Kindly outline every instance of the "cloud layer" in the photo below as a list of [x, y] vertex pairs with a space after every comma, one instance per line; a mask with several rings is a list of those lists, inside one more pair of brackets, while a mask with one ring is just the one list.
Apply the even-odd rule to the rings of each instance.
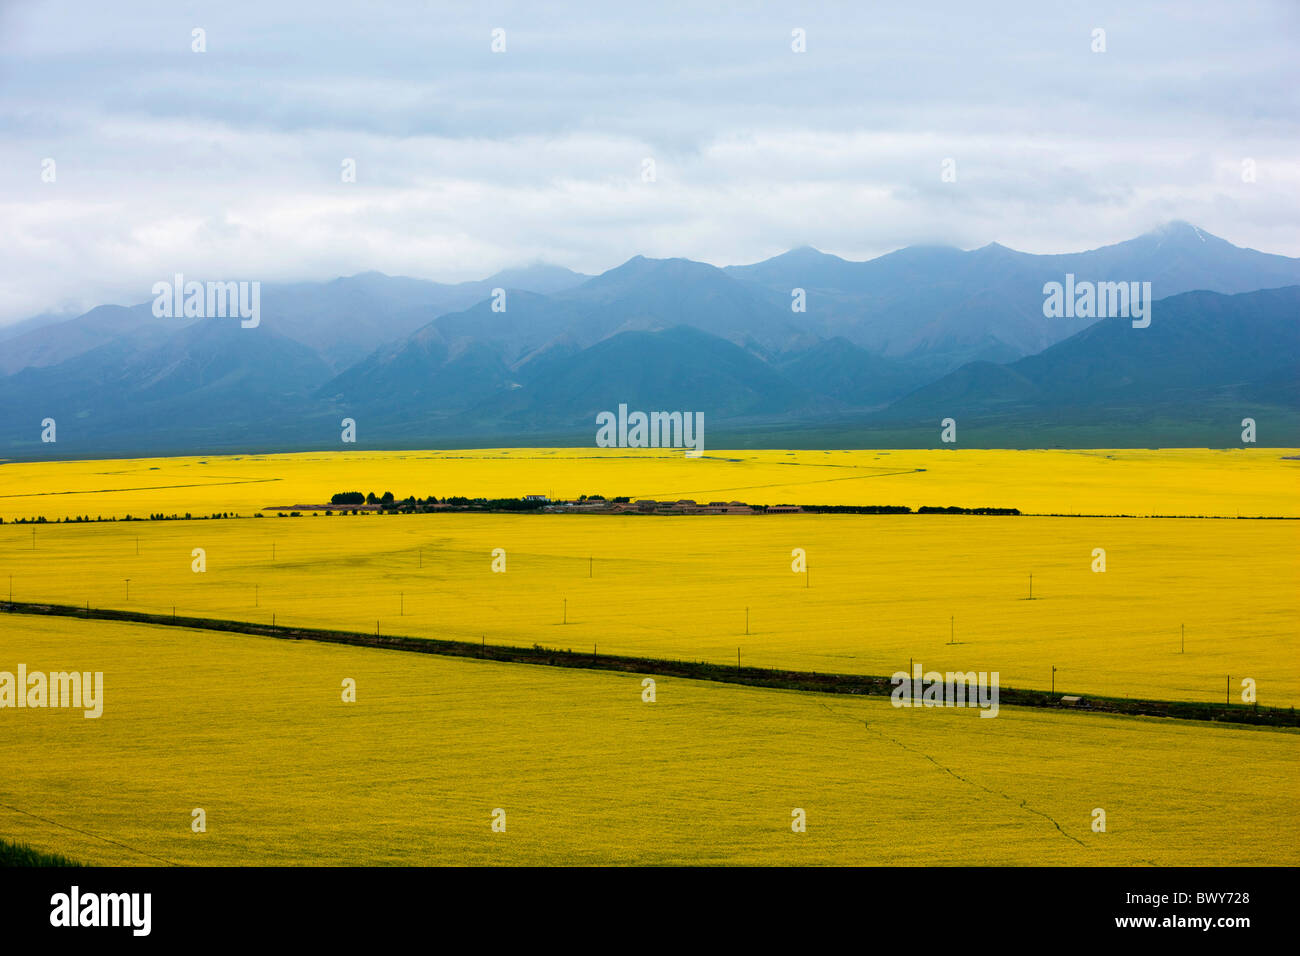
[[[720, 265], [761, 259], [804, 243], [851, 258], [867, 258], [916, 241], [975, 246], [991, 241], [1034, 252], [1072, 251], [1123, 239], [1170, 219], [1187, 219], [1240, 245], [1300, 256], [1300, 67], [1300, 8], [1289, 2], [1148, 4], [914, 3], [883, 13], [876, 4], [610, 4], [256, 3], [6, 5], [0, 14], [0, 253], [0, 324], [48, 310], [73, 312], [99, 302], [145, 302], [152, 282], [174, 274], [267, 281], [332, 277], [371, 269], [454, 282], [539, 258], [596, 273], [635, 255], [692, 257]], [[356, 160], [356, 183], [342, 182], [343, 160]], [[192, 52], [194, 28], [205, 30], [207, 52]], [[505, 53], [492, 53], [492, 30], [505, 30]], [[795, 29], [806, 31], [806, 53], [791, 50]], [[1106, 52], [1092, 53], [1096, 28], [1105, 30]], [[947, 158], [955, 160], [956, 182], [940, 180]], [[46, 159], [54, 159], [55, 182], [41, 180]], [[1255, 182], [1242, 181], [1245, 160], [1254, 161]], [[654, 182], [643, 180], [644, 160], [654, 160]]]

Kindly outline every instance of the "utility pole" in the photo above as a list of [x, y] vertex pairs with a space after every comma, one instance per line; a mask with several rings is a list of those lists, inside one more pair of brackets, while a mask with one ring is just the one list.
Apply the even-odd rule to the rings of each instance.
[[130, 602], [129, 601], [129, 584], [130, 580], [128, 577], [125, 581], [125, 585], [126, 601]]
[[955, 643], [955, 615], [950, 616], [950, 645]]
[[404, 592], [400, 592], [400, 616], [404, 616]]
[[1180, 643], [1180, 653], [1185, 653], [1185, 624], [1181, 624], [1180, 627], [1181, 636]]

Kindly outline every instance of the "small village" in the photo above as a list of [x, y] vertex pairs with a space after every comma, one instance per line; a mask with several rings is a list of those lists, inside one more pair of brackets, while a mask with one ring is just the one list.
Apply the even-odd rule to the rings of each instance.
[[303, 504], [268, 506], [262, 511], [298, 516], [304, 513], [347, 514], [386, 513], [488, 512], [559, 513], [617, 515], [746, 515], [803, 513], [806, 509], [796, 505], [753, 505], [739, 501], [712, 501], [703, 503], [690, 499], [663, 501], [648, 499], [631, 500], [627, 497], [581, 496], [576, 499], [553, 499], [545, 495], [525, 495], [519, 498], [493, 499], [456, 497], [419, 499], [413, 496], [403, 499], [395, 498], [390, 491], [381, 496], [373, 494], [363, 496], [355, 492], [336, 495], [330, 504]]
[[304, 515], [404, 514], [478, 512], [671, 516], [704, 515], [835, 514], [945, 514], [1020, 515], [1019, 509], [1000, 507], [942, 507], [924, 506], [917, 509], [901, 505], [835, 505], [751, 504], [735, 500], [700, 502], [693, 499], [662, 500], [582, 495], [576, 499], [551, 499], [548, 495], [531, 494], [515, 498], [469, 498], [461, 496], [398, 499], [389, 491], [382, 495], [347, 492], [334, 495], [330, 504], [303, 504], [268, 506], [261, 511], [297, 518]]
[[712, 501], [704, 504], [688, 498], [672, 501], [659, 501], [651, 499], [640, 499], [635, 501], [594, 499], [588, 498], [584, 500], [548, 502], [542, 510], [552, 512], [568, 512], [602, 514], [695, 515], [711, 515], [730, 514], [743, 515], [789, 513], [800, 513], [804, 509], [795, 505], [752, 505], [739, 501]]

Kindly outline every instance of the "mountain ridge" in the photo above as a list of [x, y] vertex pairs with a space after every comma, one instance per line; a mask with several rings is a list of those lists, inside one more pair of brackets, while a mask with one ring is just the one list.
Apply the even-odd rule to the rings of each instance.
[[[1147, 402], [1166, 411], [1177, 376], [1206, 377], [1204, 389], [1182, 392], [1196, 416], [1237, 399], [1299, 405], [1287, 379], [1300, 351], [1279, 311], [1292, 306], [1285, 295], [1221, 304], [1261, 282], [1300, 286], [1300, 260], [1245, 249], [1177, 220], [1140, 236], [1085, 252], [1038, 256], [991, 243], [969, 251], [940, 245], [911, 246], [859, 263], [803, 246], [748, 266], [718, 267], [688, 259], [634, 256], [594, 277], [539, 263], [453, 286], [370, 271], [321, 283], [268, 285], [257, 329], [241, 329], [236, 319], [156, 319], [148, 304], [97, 307], [75, 318], [30, 324], [0, 350], [0, 399], [9, 413], [0, 428], [0, 448], [34, 454], [32, 417], [60, 416], [110, 450], [193, 446], [214, 436], [299, 445], [327, 441], [342, 416], [368, 420], [370, 433], [405, 441], [556, 434], [578, 428], [595, 403], [611, 409], [635, 390], [639, 401], [670, 409], [694, 402], [715, 422], [773, 435], [826, 427], [839, 434], [932, 418], [939, 406], [956, 403], [968, 415], [1014, 425], [1016, 415], [1042, 424], [1047, 409], [1105, 421], [1106, 402]], [[1111, 340], [1122, 321], [1046, 318], [1042, 285], [1066, 275], [1150, 282], [1158, 311], [1147, 339], [1127, 339], [1144, 358], [1137, 364]], [[1127, 369], [1129, 386], [1097, 374], [1081, 382], [1067, 365], [1042, 373], [1062, 353], [1081, 365]], [[1218, 356], [1173, 331], [1189, 322]], [[1244, 342], [1253, 350], [1249, 364], [1224, 364]], [[1206, 285], [1242, 291], [1186, 289], [1160, 296], [1160, 286]], [[1142, 351], [1154, 342], [1170, 351]]]

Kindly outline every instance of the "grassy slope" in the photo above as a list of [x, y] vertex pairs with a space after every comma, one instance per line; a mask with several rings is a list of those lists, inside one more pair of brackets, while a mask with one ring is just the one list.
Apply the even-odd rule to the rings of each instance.
[[[568, 497], [594, 493], [663, 499], [740, 500], [757, 503], [950, 505], [1015, 507], [1026, 513], [1300, 516], [1300, 497], [1296, 493], [1300, 464], [1297, 451], [1272, 448], [1050, 451], [982, 451], [960, 446], [926, 450], [798, 451], [732, 452], [713, 442], [702, 459], [685, 459], [681, 453], [646, 449], [553, 448], [399, 452], [359, 451], [202, 458], [27, 462], [0, 464], [0, 518], [150, 514], [236, 512], [247, 515], [267, 506], [326, 502], [338, 491], [393, 491], [396, 495], [511, 497], [534, 493]], [[930, 440], [939, 442], [937, 421]]]
[[63, 856], [37, 850], [26, 844], [0, 839], [0, 867], [69, 867], [81, 865]]
[[[890, 674], [917, 659], [928, 669], [998, 671], [1006, 686], [1047, 689], [1076, 693], [1223, 703], [1230, 676], [1236, 701], [1243, 677], [1257, 681], [1260, 704], [1283, 707], [1300, 702], [1300, 670], [1294, 654], [1295, 622], [1300, 616], [1300, 522], [935, 516], [811, 516], [686, 518], [472, 515], [420, 515], [38, 526], [35, 550], [27, 526], [0, 527], [0, 588], [13, 572], [14, 599], [194, 616], [370, 632], [430, 637], [530, 647], [534, 644], [611, 654], [734, 663], [738, 646], [745, 665], [847, 674]], [[806, 549], [811, 578], [791, 572], [791, 551]], [[507, 551], [507, 573], [492, 573], [492, 549]], [[1092, 572], [1093, 548], [1107, 550], [1107, 573]], [[193, 549], [205, 549], [207, 571], [192, 572]], [[1186, 624], [1186, 653], [1180, 651], [1181, 624]], [[1025, 600], [1032, 572], [1036, 600]]]
[[[24, 731], [0, 737], [0, 832], [41, 849], [96, 863], [329, 864], [751, 863], [756, 864], [1294, 864], [1300, 861], [1294, 733], [1009, 709], [990, 721], [971, 711], [899, 711], [885, 702], [661, 679], [654, 704], [642, 702], [640, 678], [146, 627], [24, 618], [19, 628], [0, 618], [0, 661], [105, 671], [105, 713], [98, 721], [63, 710], [6, 712]], [[358, 703], [342, 704], [338, 691], [345, 676], [357, 680]], [[796, 806], [808, 813], [808, 833], [793, 834], [788, 823]], [[191, 833], [191, 809], [207, 811], [208, 833]], [[1093, 809], [1107, 811], [1108, 833], [1091, 832]], [[507, 811], [507, 833], [490, 831], [495, 807]]]

